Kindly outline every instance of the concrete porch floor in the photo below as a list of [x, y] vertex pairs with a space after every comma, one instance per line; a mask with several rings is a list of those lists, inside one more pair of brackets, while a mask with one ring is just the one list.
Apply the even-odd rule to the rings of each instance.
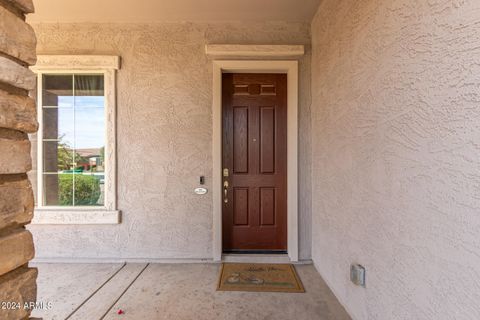
[[[42, 317], [46, 320], [55, 319], [174, 319], [178, 320], [203, 319], [292, 319], [341, 320], [350, 318], [312, 265], [297, 265], [296, 269], [306, 289], [306, 293], [265, 293], [239, 292], [222, 292], [216, 291], [220, 265], [215, 264], [59, 264], [36, 263], [31, 265], [39, 269], [38, 283], [38, 302], [43, 303], [46, 308], [34, 310], [32, 317]], [[116, 314], [120, 308], [126, 313], [120, 315]], [[50, 302], [51, 308], [47, 308]]]

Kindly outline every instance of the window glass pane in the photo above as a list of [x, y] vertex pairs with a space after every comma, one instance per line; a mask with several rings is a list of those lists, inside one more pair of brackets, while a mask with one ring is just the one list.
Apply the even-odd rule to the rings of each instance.
[[65, 171], [72, 170], [76, 168], [74, 154], [74, 150], [70, 147], [59, 142], [53, 141], [43, 141], [43, 155], [44, 173], [61, 173]]
[[103, 185], [100, 179], [97, 175], [90, 173], [78, 173], [78, 172], [74, 174], [74, 201], [76, 206], [97, 206], [103, 204]]
[[43, 91], [42, 98], [43, 106], [71, 107], [73, 106], [73, 75], [43, 75]]
[[54, 107], [52, 108], [43, 108], [43, 138], [50, 140], [57, 140], [73, 148], [74, 138], [74, 108], [60, 108]]
[[62, 174], [44, 174], [44, 201], [45, 205], [50, 206], [73, 206], [73, 179], [74, 175], [72, 173], [68, 174], [64, 173]]
[[105, 118], [104, 103], [104, 87], [102, 75], [75, 75], [75, 97], [74, 101], [75, 109], [75, 147], [77, 168], [82, 171], [75, 175], [75, 204], [85, 206], [104, 205], [104, 183], [105, 181], [104, 174]]
[[103, 75], [80, 75], [76, 74], [75, 77], [75, 96], [87, 96], [91, 97], [98, 96], [104, 96], [104, 79]]

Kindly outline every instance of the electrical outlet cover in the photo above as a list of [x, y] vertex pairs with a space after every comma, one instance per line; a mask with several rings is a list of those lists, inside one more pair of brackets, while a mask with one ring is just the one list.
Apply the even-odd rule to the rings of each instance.
[[352, 264], [350, 270], [350, 280], [356, 285], [360, 286], [365, 287], [365, 269], [362, 265], [358, 264]]

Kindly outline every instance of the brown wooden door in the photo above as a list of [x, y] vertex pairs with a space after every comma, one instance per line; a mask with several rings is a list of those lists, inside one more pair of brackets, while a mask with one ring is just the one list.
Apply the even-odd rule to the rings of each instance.
[[223, 220], [223, 251], [250, 251], [254, 250], [279, 251], [287, 251], [287, 80], [287, 76], [283, 74], [224, 74], [222, 83], [223, 107], [223, 181], [224, 185]]

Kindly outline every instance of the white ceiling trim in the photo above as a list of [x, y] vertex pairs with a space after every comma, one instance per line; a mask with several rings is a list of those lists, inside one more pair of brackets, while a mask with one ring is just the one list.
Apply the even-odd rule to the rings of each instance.
[[271, 21], [306, 22], [310, 22], [316, 12], [321, 0], [119, 0], [35, 0], [35, 13], [27, 16], [28, 21], [34, 23], [50, 22], [57, 23], [130, 23], [173, 22], [215, 22], [238, 21], [256, 21], [260, 22]]

